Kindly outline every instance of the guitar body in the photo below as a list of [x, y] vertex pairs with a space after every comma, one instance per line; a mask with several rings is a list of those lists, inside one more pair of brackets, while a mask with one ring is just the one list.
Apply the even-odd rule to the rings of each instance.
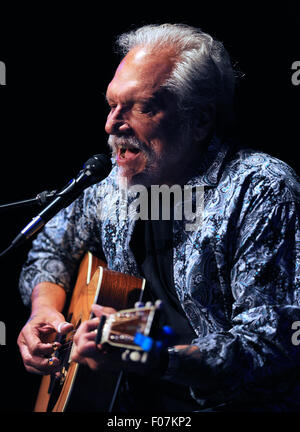
[[[43, 376], [34, 410], [40, 412], [85, 411], [93, 411], [104, 412], [108, 411], [120, 378], [120, 373], [93, 372], [86, 366], [80, 365], [70, 360], [72, 348], [72, 336], [67, 335], [63, 340], [58, 340], [62, 345], [68, 347], [58, 354], [61, 362], [61, 378], [56, 378], [54, 374]], [[88, 253], [84, 258], [80, 266], [77, 279], [70, 303], [66, 320], [72, 323], [75, 331], [82, 322], [91, 318], [91, 305], [97, 303], [106, 306], [112, 307], [118, 311], [122, 309], [132, 308], [136, 302], [141, 300], [146, 280], [107, 269], [105, 263]]]

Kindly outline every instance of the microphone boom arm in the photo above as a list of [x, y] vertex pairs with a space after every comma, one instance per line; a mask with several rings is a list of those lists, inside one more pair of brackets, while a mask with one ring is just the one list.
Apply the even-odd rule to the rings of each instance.
[[[48, 198], [54, 198], [37, 216], [33, 218], [15, 238], [7, 249], [0, 253], [0, 258], [9, 251], [22, 243], [33, 235], [38, 231], [56, 214], [62, 209], [69, 205], [88, 187], [103, 180], [109, 173], [113, 165], [107, 155], [99, 155], [95, 155], [86, 162], [83, 170], [80, 171], [77, 177], [73, 179], [63, 188], [58, 193], [55, 191], [51, 192], [52, 195]], [[1, 206], [4, 208], [23, 205], [24, 201]], [[35, 199], [25, 201], [26, 206], [33, 202], [42, 198], [38, 195]]]
[[23, 200], [5, 204], [0, 205], [0, 212], [3, 211], [9, 210], [25, 206], [39, 205], [41, 206], [45, 204], [51, 199], [55, 198], [57, 195], [57, 191], [55, 190], [50, 192], [48, 191], [44, 191], [40, 193], [34, 198]]

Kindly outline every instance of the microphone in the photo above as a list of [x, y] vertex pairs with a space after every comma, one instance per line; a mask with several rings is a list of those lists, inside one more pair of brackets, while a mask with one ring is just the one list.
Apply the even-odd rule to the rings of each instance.
[[12, 242], [7, 250], [19, 245], [29, 238], [39, 230], [56, 214], [62, 209], [66, 207], [70, 204], [88, 187], [103, 180], [110, 173], [112, 166], [110, 158], [103, 154], [99, 154], [92, 157], [84, 164], [83, 168], [79, 173], [76, 178], [72, 179], [63, 189], [59, 191], [55, 199], [35, 217], [25, 227]]

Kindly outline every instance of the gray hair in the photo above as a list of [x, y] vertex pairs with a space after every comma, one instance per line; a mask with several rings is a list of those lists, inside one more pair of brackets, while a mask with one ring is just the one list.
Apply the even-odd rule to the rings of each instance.
[[156, 51], [171, 46], [175, 51], [177, 60], [169, 78], [165, 82], [163, 87], [175, 95], [178, 109], [182, 123], [182, 127], [193, 129], [195, 121], [205, 122], [211, 118], [211, 108], [216, 109], [216, 133], [221, 136], [230, 134], [235, 123], [234, 106], [234, 98], [235, 76], [229, 56], [222, 43], [197, 28], [182, 24], [163, 24], [161, 25], [147, 25], [119, 36], [116, 43], [119, 53], [125, 55], [133, 48], [137, 46], [145, 46]]

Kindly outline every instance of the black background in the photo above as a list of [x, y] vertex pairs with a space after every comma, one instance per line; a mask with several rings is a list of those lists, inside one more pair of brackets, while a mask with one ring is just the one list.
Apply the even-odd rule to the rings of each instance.
[[[250, 146], [262, 149], [286, 161], [299, 173], [298, 149], [299, 145], [299, 88], [291, 83], [291, 66], [294, 61], [300, 61], [299, 36], [296, 2], [285, 2], [275, 6], [251, 2], [248, 6], [245, 2], [221, 4], [184, 1], [167, 4], [141, 3], [137, 6], [127, 3], [91, 7], [87, 2], [65, 6], [52, 2], [45, 5], [16, 5], [8, 10], [1, 6], [0, 17], [0, 60], [6, 62], [7, 86], [0, 86], [0, 135], [1, 151], [0, 180], [0, 204], [34, 197], [41, 191], [59, 188], [76, 175], [86, 160], [94, 154], [107, 151], [104, 129], [106, 110], [103, 96], [119, 60], [111, 48], [118, 34], [146, 23], [181, 22], [199, 27], [215, 36], [225, 44], [235, 65], [244, 75], [238, 86], [237, 109], [242, 140]], [[23, 306], [17, 288], [20, 269], [30, 246], [30, 242], [12, 253], [0, 259], [1, 279], [0, 321], [6, 324], [6, 346], [0, 346], [1, 412], [32, 412], [40, 378], [25, 372], [16, 344], [16, 338], [28, 316], [29, 310]], [[0, 249], [4, 250], [10, 242], [38, 211], [37, 207], [0, 212]]]

